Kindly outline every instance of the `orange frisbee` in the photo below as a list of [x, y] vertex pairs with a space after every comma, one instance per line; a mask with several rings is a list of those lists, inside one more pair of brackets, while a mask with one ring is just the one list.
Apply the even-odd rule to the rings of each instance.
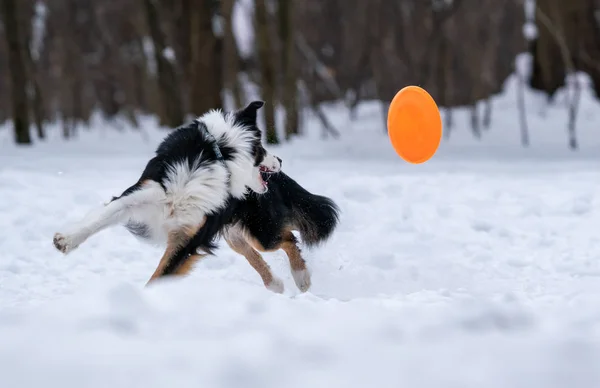
[[415, 164], [423, 163], [430, 159], [436, 152], [441, 141], [442, 133], [442, 124], [440, 112], [435, 101], [427, 91], [417, 86], [407, 86], [400, 90], [394, 97], [389, 107], [387, 120], [388, 134], [392, 145], [397, 154], [407, 162]]

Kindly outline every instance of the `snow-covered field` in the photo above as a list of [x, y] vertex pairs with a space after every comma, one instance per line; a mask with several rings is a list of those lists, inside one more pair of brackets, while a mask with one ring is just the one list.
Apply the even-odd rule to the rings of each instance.
[[311, 291], [301, 295], [294, 287], [283, 252], [263, 255], [287, 287], [283, 296], [266, 290], [245, 259], [223, 245], [216, 256], [201, 262], [190, 277], [144, 289], [162, 251], [141, 244], [120, 227], [101, 232], [67, 257], [52, 248], [52, 233], [131, 184], [138, 176], [161, 134], [155, 130], [147, 130], [148, 142], [136, 133], [120, 134], [110, 130], [83, 133], [78, 141], [64, 145], [56, 139], [22, 151], [10, 146], [8, 130], [0, 130], [0, 386], [4, 388], [59, 387], [63, 388], [102, 387], [295, 387], [592, 388], [600, 385], [600, 140], [598, 107], [589, 97], [583, 102], [580, 122], [582, 150], [576, 154], [566, 150], [566, 108], [551, 108], [542, 119], [530, 94], [528, 105], [533, 148], [524, 152], [518, 146], [518, 123], [511, 92], [495, 101], [494, 124], [479, 145], [468, 136], [466, 113], [457, 114], [457, 130], [430, 162], [417, 166], [406, 164], [394, 154], [381, 131], [377, 110], [367, 104], [354, 124], [339, 113], [334, 118], [344, 137], [340, 140], [318, 141], [318, 123], [308, 137], [274, 149], [284, 160], [284, 169], [308, 189], [335, 199], [343, 211], [341, 225], [327, 246], [304, 252], [314, 277]]

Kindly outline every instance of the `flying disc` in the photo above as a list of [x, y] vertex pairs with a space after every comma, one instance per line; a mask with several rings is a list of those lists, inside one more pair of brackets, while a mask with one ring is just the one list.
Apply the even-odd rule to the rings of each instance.
[[442, 135], [442, 120], [437, 104], [428, 92], [420, 87], [411, 85], [403, 88], [395, 95], [389, 107], [387, 120], [388, 134], [392, 146], [398, 155], [407, 162], [415, 164], [424, 163], [434, 156], [440, 144]]

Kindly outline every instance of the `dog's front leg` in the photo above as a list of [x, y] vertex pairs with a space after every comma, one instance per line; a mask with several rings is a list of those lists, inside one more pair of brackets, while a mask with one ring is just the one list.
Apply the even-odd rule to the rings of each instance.
[[227, 230], [225, 234], [225, 241], [233, 251], [245, 257], [250, 265], [254, 268], [261, 278], [266, 288], [276, 293], [284, 293], [284, 284], [278, 277], [274, 276], [269, 265], [265, 261], [262, 257], [250, 244], [245, 238], [241, 230], [237, 227], [232, 227]]

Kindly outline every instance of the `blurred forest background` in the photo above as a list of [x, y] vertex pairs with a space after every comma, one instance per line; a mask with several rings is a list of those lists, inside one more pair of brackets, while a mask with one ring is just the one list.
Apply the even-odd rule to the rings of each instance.
[[[88, 125], [92, 113], [100, 112], [106, 120], [126, 119], [136, 127], [140, 115], [155, 114], [166, 128], [178, 126], [191, 116], [229, 104], [236, 108], [248, 102], [245, 84], [250, 82], [258, 86], [260, 98], [267, 102], [264, 113], [267, 123], [273, 124], [276, 109], [286, 112], [283, 127], [279, 132], [269, 125], [268, 141], [276, 144], [302, 132], [302, 113], [310, 110], [319, 117], [328, 136], [343, 136], [343, 130], [332, 126], [322, 108], [323, 102], [344, 101], [351, 116], [360, 102], [373, 99], [388, 103], [401, 87], [414, 83], [428, 90], [444, 110], [445, 136], [452, 136], [452, 108], [470, 106], [472, 135], [480, 138], [494, 117], [490, 97], [502, 92], [503, 83], [515, 70], [515, 56], [528, 51], [533, 58], [529, 77], [521, 77], [521, 89], [531, 87], [547, 94], [549, 101], [572, 73], [586, 72], [596, 93], [600, 93], [600, 0], [395, 0], [0, 0], [0, 123], [12, 122], [17, 144], [29, 144], [44, 138], [46, 124], [59, 121], [66, 140]], [[235, 11], [249, 14], [254, 47], [244, 53], [235, 35], [232, 21]], [[566, 144], [577, 150], [576, 120], [578, 99], [577, 86], [569, 101], [570, 116]], [[525, 105], [520, 98], [521, 144], [528, 145]], [[532, 20], [526, 19], [528, 6]], [[382, 131], [386, 112], [382, 112]]]

